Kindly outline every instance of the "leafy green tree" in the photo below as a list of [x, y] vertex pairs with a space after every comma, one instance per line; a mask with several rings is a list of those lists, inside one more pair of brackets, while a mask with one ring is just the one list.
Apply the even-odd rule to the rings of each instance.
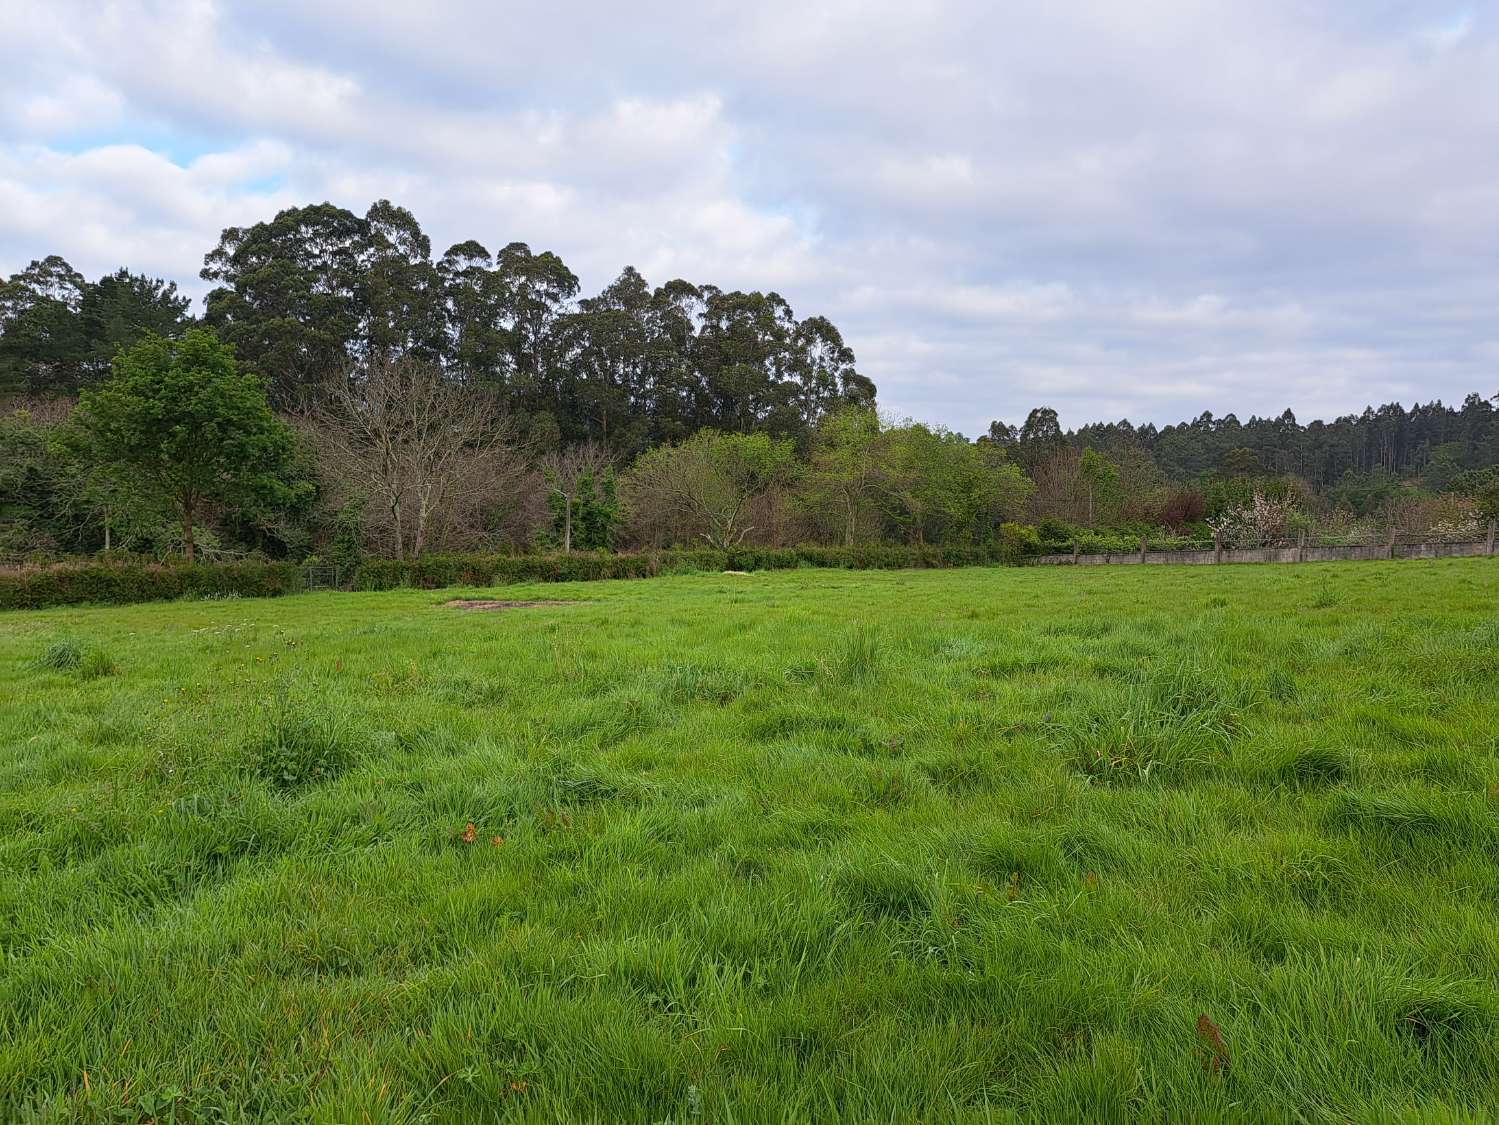
[[1090, 448], [1083, 451], [1079, 457], [1078, 472], [1087, 492], [1089, 527], [1095, 525], [1096, 501], [1111, 499], [1117, 490], [1119, 482], [1119, 472], [1114, 463], [1096, 450]]
[[612, 467], [607, 467], [596, 477], [591, 473], [580, 478], [573, 519], [573, 545], [580, 550], [609, 550], [613, 548], [616, 534], [621, 521], [621, 514], [615, 474]]
[[638, 516], [677, 537], [699, 537], [711, 547], [727, 550], [742, 544], [755, 527], [748, 519], [752, 504], [776, 486], [789, 483], [796, 465], [794, 448], [789, 440], [772, 439], [768, 434], [728, 434], [715, 431], [703, 431], [679, 445], [659, 446], [644, 453], [632, 468], [627, 479], [629, 501]]
[[1458, 475], [1452, 482], [1452, 491], [1472, 498], [1477, 502], [1481, 518], [1492, 520], [1499, 519], [1499, 466], [1489, 466], [1482, 469], [1470, 470]]
[[134, 489], [171, 507], [181, 524], [183, 549], [189, 563], [195, 558], [194, 527], [211, 506], [230, 504], [283, 505], [292, 503], [310, 486], [291, 475], [296, 453], [293, 431], [273, 416], [260, 380], [237, 369], [231, 350], [208, 331], [193, 328], [176, 342], [152, 334], [116, 358], [111, 379], [84, 393], [76, 416], [88, 437], [93, 459], [129, 479]]
[[179, 335], [193, 321], [188, 312], [190, 300], [178, 292], [175, 283], [121, 269], [84, 288], [79, 315], [88, 350], [86, 379], [91, 382], [108, 377], [114, 357], [123, 348], [128, 348], [150, 332], [170, 338]]
[[878, 457], [883, 468], [882, 489], [892, 518], [912, 542], [968, 542], [991, 537], [995, 524], [1014, 518], [1032, 487], [1022, 471], [995, 448], [973, 444], [959, 434], [913, 422], [889, 429], [879, 442]]
[[283, 210], [270, 221], [223, 231], [219, 245], [205, 257], [202, 279], [219, 283], [206, 297], [206, 322], [232, 347], [244, 368], [265, 380], [273, 401], [282, 409], [296, 405], [331, 374], [342, 370], [353, 355], [364, 349], [361, 340], [371, 323], [364, 266], [369, 250], [369, 224], [356, 214], [328, 203]]
[[1228, 478], [1253, 478], [1265, 475], [1265, 468], [1259, 456], [1253, 450], [1243, 447], [1237, 447], [1225, 454], [1222, 461], [1222, 471]]
[[25, 270], [0, 283], [0, 393], [66, 394], [75, 392], [86, 379], [90, 349], [79, 314], [86, 286], [83, 277], [59, 256], [31, 262]]
[[858, 405], [824, 415], [814, 433], [808, 467], [799, 484], [797, 504], [839, 537], [845, 546], [852, 546], [878, 513], [884, 474], [878, 448], [883, 430], [875, 410]]
[[[554, 451], [542, 458], [541, 468], [553, 517], [555, 538], [565, 552], [572, 552], [576, 537], [584, 550], [611, 543], [618, 516], [609, 452], [599, 443], [588, 442], [568, 449]], [[600, 495], [601, 487], [608, 495]]]

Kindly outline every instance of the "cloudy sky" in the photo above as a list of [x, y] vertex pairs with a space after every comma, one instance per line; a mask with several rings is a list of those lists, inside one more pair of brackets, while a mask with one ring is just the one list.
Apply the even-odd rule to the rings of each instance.
[[1036, 403], [1055, 405], [1067, 425], [1114, 417], [1167, 422], [1209, 411], [1328, 417], [1373, 403], [1499, 392], [1499, 3], [1383, 0], [798, 0], [696, 4], [367, 0], [142, 1], [3, 0], [0, 4], [0, 275], [54, 252], [92, 276], [126, 263], [203, 292], [196, 273], [222, 227], [266, 219], [283, 206], [327, 199], [360, 211], [382, 196], [411, 208], [440, 250], [464, 238], [555, 249], [593, 291], [630, 263], [656, 283], [673, 277], [782, 292], [801, 316], [820, 311], [840, 326], [888, 409], [977, 434], [995, 417], [1017, 421]]

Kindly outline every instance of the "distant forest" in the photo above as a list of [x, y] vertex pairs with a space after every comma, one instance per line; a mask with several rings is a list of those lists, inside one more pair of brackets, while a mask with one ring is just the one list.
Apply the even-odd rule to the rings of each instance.
[[[411, 212], [382, 200], [362, 215], [325, 203], [290, 209], [261, 224], [225, 230], [200, 273], [212, 286], [198, 316], [174, 283], [121, 269], [91, 282], [55, 255], [0, 281], [0, 554], [62, 555], [124, 549], [163, 557], [179, 550], [302, 556], [332, 549], [405, 555], [440, 549], [608, 548], [693, 542], [987, 542], [1005, 534], [1042, 543], [1151, 534], [1184, 538], [1234, 526], [1243, 539], [1314, 529], [1356, 537], [1385, 525], [1466, 535], [1499, 510], [1499, 398], [1472, 393], [1460, 404], [1389, 404], [1326, 422], [1208, 415], [1163, 428], [1120, 421], [1063, 429], [1054, 409], [1038, 406], [1018, 425], [997, 421], [974, 440], [923, 423], [879, 418], [875, 386], [834, 324], [820, 315], [798, 317], [781, 295], [671, 279], [653, 288], [633, 267], [589, 297], [560, 257], [515, 241], [495, 250], [471, 240], [437, 255]], [[251, 375], [267, 409], [297, 438], [253, 505], [244, 489], [205, 490], [186, 520], [101, 442], [103, 409], [131, 372], [137, 393], [189, 354], [212, 371]]]

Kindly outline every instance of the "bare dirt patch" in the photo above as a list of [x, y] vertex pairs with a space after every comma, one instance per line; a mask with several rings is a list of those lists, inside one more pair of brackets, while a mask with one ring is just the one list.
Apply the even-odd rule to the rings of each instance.
[[554, 606], [571, 606], [587, 604], [579, 601], [557, 600], [475, 600], [456, 599], [443, 603], [444, 607], [460, 609], [467, 611], [496, 611], [512, 609]]

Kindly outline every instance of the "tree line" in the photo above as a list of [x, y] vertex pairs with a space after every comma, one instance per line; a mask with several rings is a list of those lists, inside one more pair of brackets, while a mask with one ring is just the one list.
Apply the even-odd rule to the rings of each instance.
[[1054, 409], [1038, 407], [1018, 426], [996, 421], [977, 439], [877, 413], [876, 391], [833, 323], [818, 315], [799, 320], [781, 296], [671, 280], [653, 289], [632, 267], [592, 297], [556, 254], [512, 242], [494, 253], [470, 240], [437, 256], [409, 211], [380, 200], [362, 216], [327, 203], [285, 210], [267, 222], [223, 231], [201, 274], [212, 285], [199, 317], [173, 283], [121, 270], [90, 283], [60, 257], [41, 258], [0, 285], [0, 445], [0, 555], [131, 551], [162, 556], [260, 552], [276, 557], [386, 555], [402, 559], [442, 550], [590, 550], [691, 544], [981, 544], [1007, 537], [1017, 548], [1111, 536], [1271, 535], [1315, 524], [1353, 534], [1381, 522], [1466, 531], [1499, 508], [1499, 408], [1475, 393], [1459, 407], [1390, 405], [1327, 422], [1210, 416], [1162, 428], [1123, 421], [1064, 430]]

